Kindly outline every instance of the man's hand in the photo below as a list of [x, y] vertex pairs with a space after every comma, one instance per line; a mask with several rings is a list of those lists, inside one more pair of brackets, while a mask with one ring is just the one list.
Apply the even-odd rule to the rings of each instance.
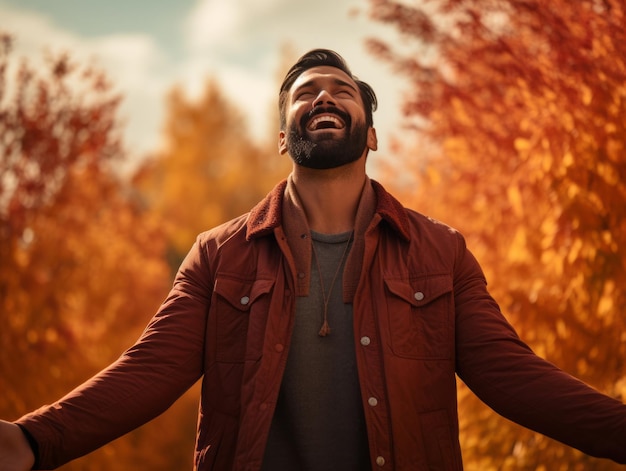
[[12, 423], [0, 420], [0, 471], [27, 471], [31, 469], [34, 464], [35, 458], [28, 442], [21, 429], [16, 425]]

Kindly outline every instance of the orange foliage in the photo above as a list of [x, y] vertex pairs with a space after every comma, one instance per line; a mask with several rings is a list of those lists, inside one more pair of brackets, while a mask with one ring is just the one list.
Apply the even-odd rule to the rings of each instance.
[[[180, 90], [174, 89], [168, 98], [168, 115], [165, 128], [166, 148], [142, 169], [136, 181], [142, 189], [148, 204], [163, 221], [173, 253], [171, 263], [175, 270], [199, 233], [250, 210], [277, 182], [288, 174], [290, 163], [288, 158], [278, 155], [277, 148], [277, 135], [271, 148], [255, 146], [249, 134], [242, 115], [223, 95], [215, 81], [208, 81], [202, 97], [196, 101], [185, 98]], [[267, 123], [254, 123], [264, 127]]]
[[[421, 9], [400, 1], [371, 0], [372, 17], [395, 26], [410, 40], [402, 52], [376, 40], [369, 45], [409, 78], [411, 85], [405, 96], [407, 120], [415, 129], [415, 146], [402, 149], [402, 182], [410, 172], [415, 180], [396, 191], [404, 192], [406, 203], [458, 227], [468, 236], [469, 245], [481, 261], [496, 298], [521, 335], [542, 356], [610, 395], [626, 399], [626, 321], [622, 312], [626, 302], [626, 49], [625, 8], [623, 0], [524, 0], [425, 0]], [[467, 470], [618, 469], [614, 464], [590, 458], [496, 417], [461, 387], [461, 428]]]
[[[0, 41], [0, 325], [0, 417], [10, 419], [56, 399], [112, 361], [137, 337], [169, 289], [169, 273], [164, 258], [165, 243], [157, 223], [139, 211], [129, 191], [115, 173], [115, 166], [124, 160], [115, 116], [119, 99], [111, 94], [109, 85], [103, 76], [92, 69], [80, 67], [65, 56], [49, 58], [45, 69], [38, 72], [24, 60], [21, 64], [10, 56], [11, 40], [4, 35]], [[192, 418], [188, 433], [173, 437], [154, 428], [144, 428], [90, 456], [67, 465], [62, 469], [141, 469], [131, 463], [140, 460], [149, 469], [179, 469], [181, 458], [191, 465], [194, 426]], [[160, 419], [177, 432], [187, 417]], [[184, 457], [179, 456], [176, 440], [185, 440]], [[167, 446], [172, 451], [166, 458], [153, 450]]]

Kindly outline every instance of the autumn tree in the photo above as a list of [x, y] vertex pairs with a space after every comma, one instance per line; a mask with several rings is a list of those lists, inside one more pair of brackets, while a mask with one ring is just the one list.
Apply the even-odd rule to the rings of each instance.
[[[137, 178], [137, 183], [143, 190], [147, 204], [163, 221], [172, 249], [171, 265], [174, 271], [199, 233], [250, 210], [278, 181], [286, 176], [290, 167], [288, 159], [277, 152], [277, 135], [273, 144], [258, 145], [253, 141], [242, 113], [226, 98], [215, 80], [209, 79], [199, 100], [187, 98], [180, 88], [173, 89], [167, 100], [167, 116], [164, 130], [165, 148], [144, 167]], [[255, 123], [255, 126], [270, 128], [269, 123]]]
[[[621, 0], [423, 0], [421, 7], [405, 2], [370, 0], [372, 17], [396, 27], [406, 39], [403, 49], [373, 39], [369, 46], [408, 78], [410, 86], [405, 95], [405, 113], [415, 145], [402, 148], [403, 183], [409, 168], [415, 179], [403, 187], [406, 203], [460, 228], [484, 267], [493, 293], [521, 335], [538, 353], [612, 397], [626, 398], [626, 321], [622, 312], [626, 303], [626, 59], [625, 1]], [[607, 470], [619, 468], [606, 460], [593, 459], [497, 417], [461, 387], [461, 427], [465, 460], [469, 470]]]
[[[13, 419], [43, 404], [52, 402], [116, 358], [139, 334], [169, 288], [169, 273], [164, 257], [164, 239], [155, 220], [147, 218], [134, 202], [128, 187], [115, 171], [124, 158], [117, 115], [119, 100], [103, 74], [91, 67], [80, 66], [65, 55], [50, 55], [41, 68], [13, 56], [10, 37], [0, 38], [0, 324], [0, 417]], [[179, 469], [181, 461], [191, 462], [194, 426], [191, 422], [188, 437], [164, 434], [156, 428], [144, 428], [94, 454], [67, 465], [62, 469]], [[174, 417], [161, 419], [176, 434], [184, 424]], [[176, 442], [183, 437], [185, 441], [184, 454]], [[169, 449], [167, 456], [155, 453], [154, 449]]]

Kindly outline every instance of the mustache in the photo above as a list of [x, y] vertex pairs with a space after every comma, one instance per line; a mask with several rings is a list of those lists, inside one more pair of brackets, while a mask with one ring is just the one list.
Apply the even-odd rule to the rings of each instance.
[[347, 129], [351, 129], [351, 118], [349, 114], [333, 106], [329, 106], [323, 107], [319, 106], [314, 108], [309, 112], [302, 116], [300, 121], [300, 125], [301, 129], [306, 129], [306, 124], [313, 118], [318, 115], [323, 114], [333, 114], [338, 116], [345, 124]]

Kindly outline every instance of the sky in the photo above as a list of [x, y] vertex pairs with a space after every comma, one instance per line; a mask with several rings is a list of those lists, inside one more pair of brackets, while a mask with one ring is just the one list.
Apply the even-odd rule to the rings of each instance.
[[14, 52], [36, 64], [46, 51], [59, 52], [68, 51], [74, 59], [92, 61], [106, 73], [123, 97], [120, 115], [125, 124], [125, 143], [133, 160], [158, 150], [164, 119], [166, 93], [175, 86], [180, 86], [191, 97], [197, 96], [209, 77], [215, 78], [227, 97], [243, 112], [252, 136], [266, 139], [271, 127], [267, 121], [269, 112], [276, 103], [281, 52], [287, 46], [296, 57], [313, 48], [322, 47], [336, 50], [345, 58], [356, 76], [372, 85], [379, 99], [379, 108], [373, 117], [379, 140], [379, 154], [387, 155], [391, 138], [401, 121], [400, 98], [405, 82], [394, 73], [390, 66], [375, 59], [365, 48], [365, 38], [374, 37], [398, 43], [399, 39], [393, 28], [372, 21], [367, 17], [368, 4], [366, 0], [320, 0], [314, 1], [274, 0], [0, 0], [0, 30], [9, 32], [16, 40]]

